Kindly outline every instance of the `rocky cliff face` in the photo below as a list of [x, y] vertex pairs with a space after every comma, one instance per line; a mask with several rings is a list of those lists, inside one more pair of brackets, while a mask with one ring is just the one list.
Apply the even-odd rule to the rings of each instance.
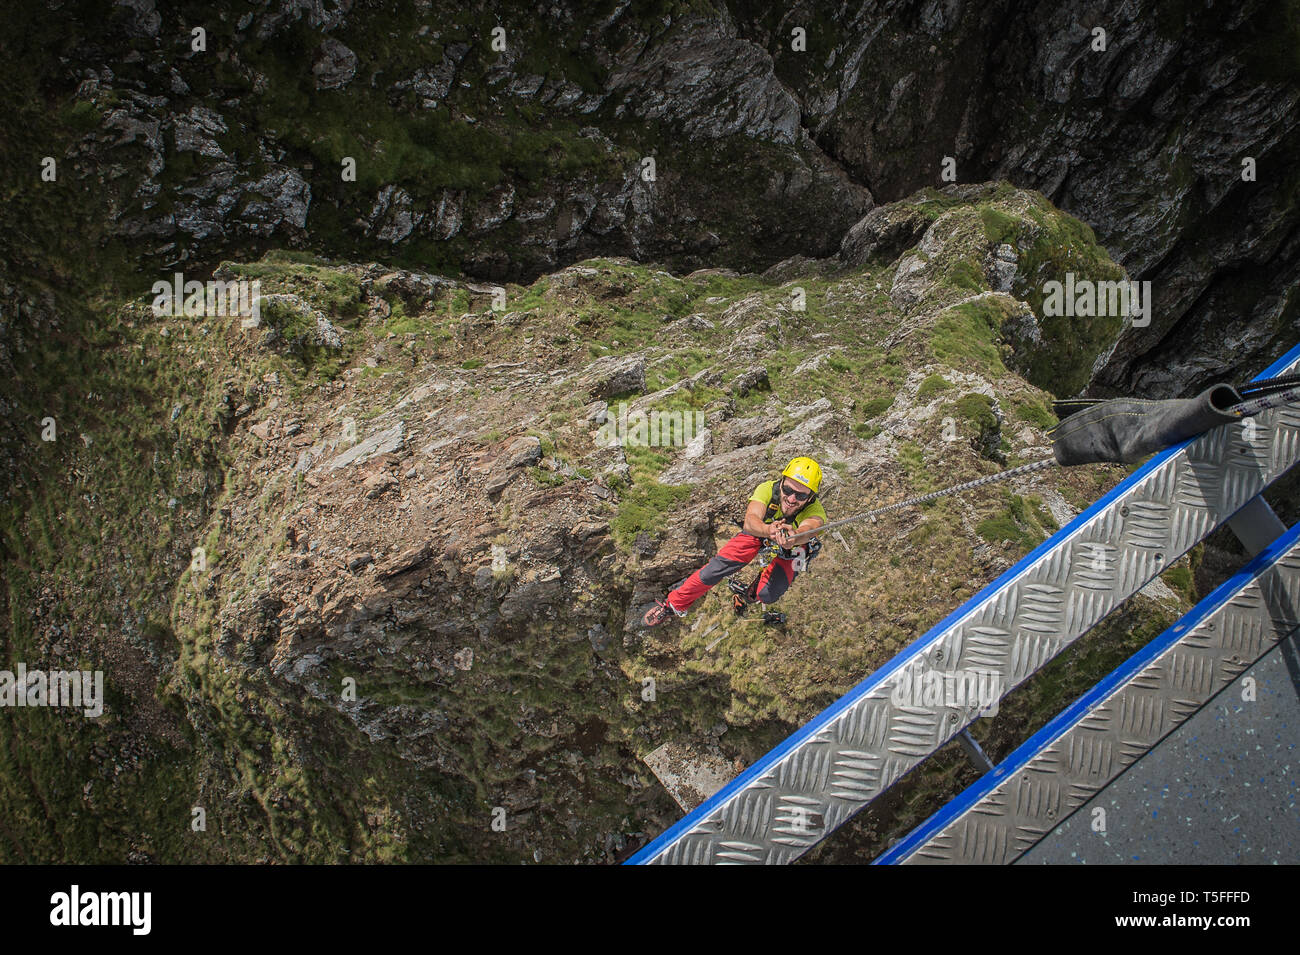
[[[815, 3], [775, 8], [669, 4], [653, 11], [628, 4], [440, 6], [426, 1], [399, 13], [339, 4], [265, 3], [191, 22], [144, 1], [118, 4], [109, 20], [91, 19], [91, 4], [62, 4], [57, 17], [32, 2], [14, 33], [17, 58], [45, 64], [14, 99], [46, 98], [77, 131], [64, 150], [65, 180], [101, 209], [107, 241], [120, 240], [154, 267], [215, 264], [219, 255], [273, 243], [519, 281], [593, 254], [621, 254], [686, 270], [713, 265], [760, 270], [794, 254], [824, 256], [874, 202], [895, 200], [925, 186], [1002, 179], [1036, 190], [1094, 227], [1101, 242], [1133, 277], [1152, 281], [1157, 306], [1151, 327], [1128, 332], [1096, 377], [1097, 390], [1169, 394], [1247, 370], [1295, 334], [1297, 131], [1296, 20], [1291, 8], [1252, 2], [1202, 10], [1129, 0], [1064, 9], [1026, 3], [890, 2], [829, 13]], [[16, 164], [34, 167], [49, 142], [17, 148]]]
[[[787, 599], [787, 631], [736, 620], [714, 594], [677, 630], [641, 632], [633, 624], [648, 601], [703, 562], [728, 535], [750, 489], [798, 453], [821, 460], [835, 517], [1045, 455], [1050, 398], [1086, 388], [1163, 394], [1254, 371], [1296, 337], [1294, 23], [1260, 4], [1192, 14], [1121, 2], [1068, 12], [1027, 4], [889, 3], [823, 16], [816, 6], [416, 6], [398, 13], [339, 3], [257, 3], [190, 22], [148, 0], [130, 0], [102, 19], [95, 4], [27, 4], [16, 11], [0, 81], [19, 114], [0, 140], [7, 166], [58, 174], [7, 194], [0, 250], [2, 425], [6, 646], [11, 660], [104, 668], [110, 704], [99, 722], [28, 710], [0, 725], [5, 859], [611, 861], [675, 818], [678, 810], [643, 762], [662, 743], [681, 744], [733, 771], [752, 761], [1118, 480], [1122, 469], [1062, 471], [859, 526], [836, 537]], [[1184, 606], [1209, 579], [1198, 554], [976, 734], [995, 758]], [[250, 329], [222, 314], [157, 317], [141, 293], [172, 271], [263, 283], [264, 321]], [[1150, 279], [1156, 301], [1151, 325], [1045, 313], [1045, 284], [1069, 273], [1086, 280]], [[943, 758], [934, 777], [871, 824], [863, 853], [963, 779]]]
[[[142, 389], [144, 420], [118, 399], [80, 424], [72, 477], [47, 493], [51, 515], [18, 522], [32, 565], [13, 578], [10, 605], [39, 608], [13, 635], [16, 652], [52, 663], [90, 654], [103, 661], [114, 693], [104, 725], [36, 724], [76, 755], [68, 765], [31, 765], [9, 798], [25, 816], [35, 793], [58, 806], [51, 841], [14, 842], [12, 853], [141, 859], [612, 861], [673, 820], [678, 811], [643, 760], [665, 743], [686, 747], [734, 773], [851, 686], [1122, 476], [1120, 467], [1054, 472], [837, 533], [784, 603], [792, 622], [782, 631], [733, 617], [725, 595], [710, 594], [683, 624], [647, 633], [635, 624], [650, 600], [705, 561], [732, 532], [749, 491], [795, 455], [813, 455], [824, 467], [823, 501], [837, 517], [1048, 454], [1049, 394], [1020, 375], [1089, 366], [1120, 330], [1107, 324], [1045, 333], [1030, 303], [1047, 250], [1065, 250], [1096, 277], [1119, 273], [1083, 227], [1034, 194], [992, 184], [930, 192], [877, 209], [846, 233], [838, 256], [785, 261], [764, 275], [707, 269], [680, 276], [624, 258], [587, 260], [524, 285], [484, 286], [445, 276], [282, 253], [218, 269], [220, 279], [261, 281], [265, 307], [257, 327], [210, 313], [158, 318], [147, 298], [121, 307], [112, 376], [124, 381], [132, 361], [189, 372]], [[1158, 584], [1100, 644], [1117, 655], [1185, 605], [1186, 596]], [[1041, 714], [1030, 695], [1009, 720], [980, 730], [995, 755]], [[102, 528], [93, 550], [67, 554], [57, 542], [88, 525]], [[76, 813], [119, 834], [91, 849]], [[194, 807], [205, 809], [207, 829], [188, 830]]]
[[1298, 338], [1300, 315], [1290, 290], [1297, 282], [1295, 202], [1298, 100], [1293, 9], [1251, 4], [1191, 11], [1178, 4], [1100, 3], [1066, 9], [1042, 4], [919, 3], [863, 8], [821, 50], [826, 60], [802, 58], [778, 40], [793, 26], [810, 20], [814, 6], [754, 18], [743, 32], [776, 52], [776, 71], [800, 97], [813, 139], [881, 200], [930, 184], [944, 156], [954, 157], [960, 178], [1004, 178], [1039, 191], [1094, 227], [1101, 242], [1133, 276], [1153, 282], [1155, 317], [1148, 329], [1129, 329], [1096, 379], [1099, 392], [1175, 395], [1226, 373], [1252, 372]]

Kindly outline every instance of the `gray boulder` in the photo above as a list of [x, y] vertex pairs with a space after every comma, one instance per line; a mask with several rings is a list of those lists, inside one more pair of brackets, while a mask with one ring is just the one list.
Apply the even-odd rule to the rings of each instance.
[[342, 89], [350, 82], [356, 73], [358, 61], [357, 55], [343, 43], [332, 37], [327, 36], [321, 41], [317, 58], [312, 70], [315, 77], [316, 90]]

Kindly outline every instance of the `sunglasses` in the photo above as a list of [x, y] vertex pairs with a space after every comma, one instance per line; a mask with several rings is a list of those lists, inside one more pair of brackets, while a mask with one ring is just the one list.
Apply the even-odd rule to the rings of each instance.
[[799, 492], [795, 491], [787, 484], [783, 483], [781, 486], [781, 493], [784, 497], [788, 497], [796, 502], [802, 502], [807, 500], [811, 495], [812, 491]]

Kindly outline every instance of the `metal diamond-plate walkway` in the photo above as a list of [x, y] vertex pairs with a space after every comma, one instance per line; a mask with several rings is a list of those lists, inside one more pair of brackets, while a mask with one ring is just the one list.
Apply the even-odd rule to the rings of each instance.
[[[952, 682], [976, 674], [996, 686], [998, 698], [1014, 689], [1213, 530], [1222, 525], [1300, 458], [1300, 409], [1290, 405], [1259, 414], [1250, 430], [1229, 424], [1155, 456], [1129, 478], [876, 672], [630, 859], [628, 863], [787, 863], [796, 859], [958, 733], [978, 716], [979, 704], [926, 706], [894, 701], [932, 672]], [[1259, 376], [1271, 377], [1300, 369], [1299, 346]]]
[[[1300, 629], [1300, 528], [1298, 524], [1136, 655], [1132, 657], [957, 798], [879, 859], [880, 863], [966, 863], [1003, 864], [1013, 862], [1152, 749], [1274, 647]], [[1094, 828], [1106, 832], [1106, 806], [1092, 806]], [[1074, 825], [1087, 827], [1089, 820], [1074, 820]]]

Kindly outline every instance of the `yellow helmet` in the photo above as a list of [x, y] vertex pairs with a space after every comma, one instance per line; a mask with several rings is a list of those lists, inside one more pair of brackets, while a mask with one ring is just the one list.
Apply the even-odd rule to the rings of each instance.
[[821, 468], [813, 459], [806, 457], [798, 457], [791, 460], [781, 473], [781, 477], [789, 477], [805, 485], [814, 493], [818, 491], [822, 476]]

